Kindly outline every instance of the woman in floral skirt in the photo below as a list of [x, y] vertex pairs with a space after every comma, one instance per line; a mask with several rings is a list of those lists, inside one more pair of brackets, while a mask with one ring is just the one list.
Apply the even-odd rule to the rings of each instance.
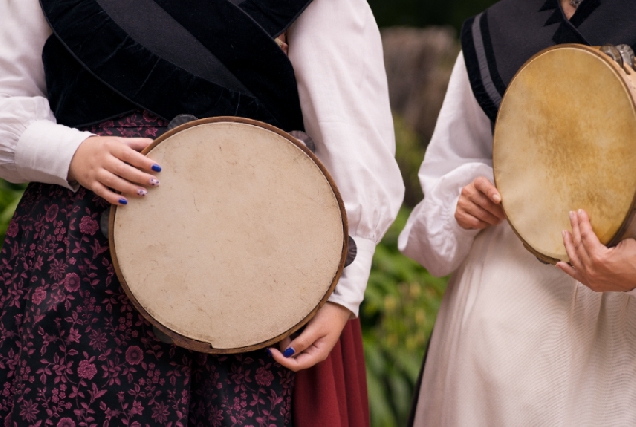
[[[118, 0], [0, 0], [0, 176], [12, 182], [30, 182], [9, 226], [0, 257], [0, 426], [35, 426], [363, 426], [369, 424], [359, 322], [354, 319], [363, 296], [374, 248], [398, 210], [403, 188], [393, 156], [394, 144], [379, 34], [367, 4], [364, 0], [235, 1], [221, 0], [146, 0], [133, 3]], [[153, 196], [148, 190], [160, 191], [161, 167], [138, 153], [180, 113], [200, 117], [234, 115], [261, 120], [288, 131], [305, 130], [316, 142], [317, 152], [342, 192], [358, 256], [346, 269], [329, 301], [298, 337], [279, 349], [226, 356], [201, 355], [157, 340], [149, 323], [134, 309], [118, 282], [99, 223], [102, 213], [112, 204], [125, 205], [130, 198]], [[289, 44], [289, 57], [280, 49]]]

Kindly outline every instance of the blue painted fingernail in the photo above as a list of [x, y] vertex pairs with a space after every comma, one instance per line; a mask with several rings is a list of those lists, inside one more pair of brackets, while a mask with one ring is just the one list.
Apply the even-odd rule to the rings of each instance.
[[158, 164], [154, 164], [151, 168], [153, 171], [157, 172], [161, 172], [162, 169], [161, 168]]
[[124, 198], [121, 198], [118, 200], [119, 204], [124, 205], [125, 205], [129, 202]]
[[288, 358], [294, 355], [295, 354], [295, 350], [291, 347], [289, 347], [283, 352], [283, 356], [287, 358]]
[[160, 181], [155, 178], [151, 178], [150, 180], [150, 184], [154, 186], [158, 186]]
[[143, 196], [147, 195], [147, 190], [143, 189], [139, 189], [138, 188], [137, 193], [139, 196]]
[[273, 352], [272, 354], [271, 348], [270, 350], [268, 347], [267, 352], [270, 357], [273, 357]]

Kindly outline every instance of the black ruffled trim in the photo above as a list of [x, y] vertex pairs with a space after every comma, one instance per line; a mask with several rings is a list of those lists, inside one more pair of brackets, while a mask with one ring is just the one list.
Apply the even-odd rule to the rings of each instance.
[[561, 23], [558, 27], [552, 39], [555, 44], [576, 43], [582, 44], [589, 45], [588, 43], [576, 29], [570, 23], [563, 19]]
[[[311, 2], [311, 0], [287, 0], [283, 2], [280, 0], [246, 0], [240, 4], [240, 8], [255, 20], [272, 38], [276, 38], [286, 30], [295, 21]], [[281, 5], [284, 5], [284, 10], [281, 10]]]
[[570, 22], [573, 26], [578, 28], [583, 22], [589, 18], [592, 14], [601, 4], [601, 0], [586, 0], [578, 7], [575, 13], [571, 18]]
[[[254, 118], [290, 130], [303, 128], [302, 118], [293, 69], [287, 57], [266, 33], [248, 16], [226, 0], [185, 0], [178, 2], [156, 1], [163, 8], [194, 35], [237, 76], [256, 98], [231, 91], [192, 74], [157, 56], [134, 41], [109, 18], [95, 1], [79, 0], [41, 0], [42, 7], [58, 41], [49, 41], [45, 47], [44, 57], [49, 95], [52, 107], [60, 123], [76, 127], [101, 121], [113, 116], [114, 109], [124, 109], [120, 114], [134, 107], [144, 108], [168, 120], [179, 114], [190, 114], [200, 117], [231, 115]], [[62, 61], [59, 56], [62, 45], [69, 52]], [[71, 54], [82, 66], [68, 62]]]
[[473, 17], [464, 22], [461, 32], [461, 43], [467, 71], [473, 93], [479, 105], [490, 120], [494, 123], [496, 119], [498, 108], [488, 94], [483, 84], [473, 36], [472, 31], [475, 18]]

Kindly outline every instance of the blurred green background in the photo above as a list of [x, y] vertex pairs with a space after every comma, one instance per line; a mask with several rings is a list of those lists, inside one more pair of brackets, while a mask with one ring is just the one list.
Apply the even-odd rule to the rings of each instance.
[[[404, 205], [397, 219], [377, 248], [365, 299], [360, 311], [365, 348], [372, 427], [391, 427], [404, 426], [408, 417], [411, 401], [424, 352], [446, 284], [446, 279], [433, 277], [417, 263], [401, 255], [397, 249], [397, 238], [415, 204], [421, 200], [422, 196], [417, 177], [417, 172], [433, 129], [454, 60], [459, 49], [456, 37], [463, 21], [494, 3], [494, 0], [369, 0], [382, 32], [388, 78], [396, 132], [398, 162], [407, 188]], [[24, 187], [0, 181], [0, 238], [4, 239], [4, 233]]]

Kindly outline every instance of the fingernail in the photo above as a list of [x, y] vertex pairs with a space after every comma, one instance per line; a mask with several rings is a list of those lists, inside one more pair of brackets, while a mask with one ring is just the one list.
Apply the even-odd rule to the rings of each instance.
[[570, 211], [569, 214], [570, 218], [573, 218], [575, 214], [574, 211]]
[[273, 352], [272, 354], [271, 348], [270, 350], [268, 347], [267, 352], [270, 357], [273, 357]]
[[162, 169], [161, 168], [158, 164], [153, 164], [155, 165], [152, 165], [151, 169], [156, 172], [161, 172]]
[[159, 186], [159, 180], [158, 180], [155, 178], [151, 178], [150, 180], [150, 184], [154, 186]]
[[579, 209], [578, 212], [579, 215], [583, 214], [583, 210], [581, 209]]
[[121, 198], [118, 200], [119, 204], [124, 205], [125, 205], [129, 202], [124, 198]]
[[287, 358], [288, 358], [294, 355], [295, 354], [295, 350], [291, 347], [289, 347], [283, 352], [283, 356]]
[[501, 201], [501, 198], [499, 194], [495, 194], [493, 197], [494, 201], [499, 202]]
[[147, 190], [143, 189], [139, 189], [138, 188], [137, 193], [139, 196], [143, 196], [147, 195]]

